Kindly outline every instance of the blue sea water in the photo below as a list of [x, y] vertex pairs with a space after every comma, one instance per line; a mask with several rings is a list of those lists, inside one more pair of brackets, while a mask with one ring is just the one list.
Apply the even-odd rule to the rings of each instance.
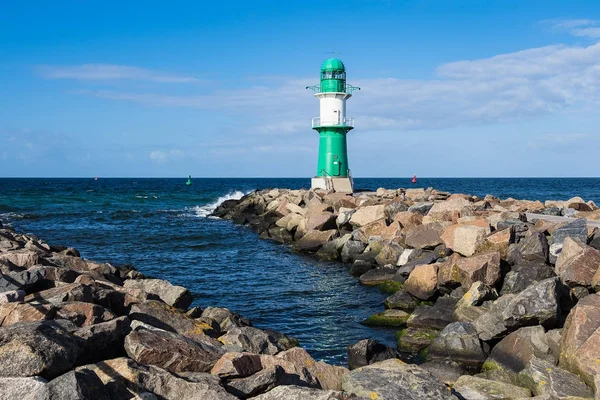
[[[260, 239], [250, 229], [207, 216], [222, 200], [239, 197], [255, 189], [272, 188], [305, 188], [310, 184], [308, 179], [194, 179], [191, 186], [185, 186], [186, 178], [178, 179], [46, 179], [2, 178], [0, 182], [0, 222], [10, 224], [20, 231], [34, 234], [48, 242], [76, 247], [85, 258], [117, 264], [131, 264], [147, 275], [165, 279], [190, 289], [195, 297], [194, 305], [227, 307], [251, 319], [255, 326], [277, 330], [296, 337], [315, 358], [336, 364], [346, 364], [346, 347], [364, 338], [372, 338], [394, 346], [394, 330], [370, 328], [358, 323], [373, 313], [382, 311], [385, 295], [376, 288], [363, 287], [349, 275], [347, 266], [337, 263], [319, 262], [310, 257], [291, 253], [289, 247]], [[413, 185], [406, 179], [355, 179], [357, 190], [375, 190], [379, 187], [433, 187], [446, 191], [534, 200], [563, 199], [578, 196], [600, 203], [600, 178], [451, 179], [423, 178]]]

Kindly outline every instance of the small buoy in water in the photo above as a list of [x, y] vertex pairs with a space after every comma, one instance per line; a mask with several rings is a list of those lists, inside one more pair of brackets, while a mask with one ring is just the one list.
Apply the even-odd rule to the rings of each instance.
[[416, 175], [414, 175], [411, 181], [412, 183], [416, 183], [417, 182], [417, 178]]
[[192, 184], [191, 179], [191, 174], [190, 176], [189, 174], [188, 179], [186, 183], [187, 186], [188, 184], [188, 186]]
[[95, 177], [94, 180], [97, 181], [98, 179], [98, 177]]

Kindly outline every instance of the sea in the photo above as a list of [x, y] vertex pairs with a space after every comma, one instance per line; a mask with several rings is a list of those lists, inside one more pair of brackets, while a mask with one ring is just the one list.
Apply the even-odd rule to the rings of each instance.
[[[191, 289], [196, 307], [215, 306], [226, 307], [252, 320], [255, 326], [279, 331], [297, 338], [315, 359], [338, 365], [347, 365], [347, 346], [367, 337], [395, 347], [394, 329], [366, 327], [359, 322], [384, 309], [383, 302], [388, 295], [373, 287], [365, 287], [349, 274], [347, 266], [340, 263], [316, 261], [313, 257], [293, 253], [288, 246], [261, 239], [248, 228], [208, 216], [219, 204], [228, 199], [237, 199], [254, 190], [269, 188], [309, 188], [309, 179], [285, 178], [193, 179], [190, 186], [185, 186], [186, 178], [72, 178], [0, 178], [0, 222], [23, 232], [36, 235], [47, 242], [74, 247], [86, 258], [114, 264], [129, 264], [148, 276], [164, 279]], [[356, 190], [375, 190], [379, 188], [433, 187], [440, 190], [484, 196], [490, 194], [503, 198], [539, 200], [553, 199], [562, 200], [577, 196], [600, 203], [600, 178], [419, 178], [415, 185], [407, 178], [355, 178]]]

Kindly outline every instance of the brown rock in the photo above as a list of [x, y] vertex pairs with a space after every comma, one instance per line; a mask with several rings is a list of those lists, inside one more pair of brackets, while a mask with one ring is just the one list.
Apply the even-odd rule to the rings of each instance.
[[194, 341], [181, 335], [159, 329], [148, 329], [139, 327], [126, 336], [124, 344], [125, 349], [130, 358], [142, 364], [159, 366], [173, 372], [193, 371], [198, 372], [209, 372], [224, 352], [215, 340], [206, 336], [204, 341], [197, 337]]
[[113, 313], [98, 305], [90, 303], [76, 301], [70, 302], [56, 303], [57, 310], [55, 319], [66, 319], [78, 326], [84, 326], [91, 325], [111, 320], [116, 317]]
[[600, 304], [600, 294], [590, 294], [579, 301], [577, 305], [573, 308], [566, 319], [562, 335], [560, 359], [559, 365], [573, 373], [579, 375], [591, 387], [595, 389], [594, 376], [600, 373], [600, 339]]
[[414, 212], [405, 211], [403, 212], [398, 212], [395, 216], [393, 220], [399, 222], [401, 226], [404, 233], [406, 233], [409, 229], [422, 224], [422, 220], [423, 216], [421, 214]]
[[388, 234], [387, 233], [387, 226], [385, 218], [383, 218], [369, 223], [355, 230], [355, 235], [364, 243], [369, 243], [372, 237], [379, 237], [383, 238], [384, 233]]
[[501, 258], [499, 252], [493, 252], [472, 257], [462, 258], [456, 261], [455, 265], [456, 277], [459, 283], [465, 288], [470, 288], [474, 282], [480, 281], [490, 286], [494, 286], [500, 278], [500, 264]]
[[329, 365], [323, 362], [318, 362], [311, 357], [304, 348], [296, 347], [280, 353], [274, 357], [290, 362], [296, 367], [294, 372], [300, 376], [304, 375], [303, 369], [306, 369], [311, 376], [317, 378], [320, 388], [327, 390], [341, 390], [342, 378], [345, 374], [349, 372], [347, 368]]
[[421, 249], [426, 248], [433, 248], [442, 243], [441, 235], [446, 227], [451, 224], [447, 222], [435, 222], [433, 223], [420, 225], [409, 229], [406, 235], [405, 243], [412, 248], [417, 248]]
[[165, 280], [159, 279], [129, 279], [124, 282], [124, 288], [129, 289], [137, 289], [156, 296], [169, 305], [181, 309], [187, 309], [193, 301], [193, 298], [189, 290], [184, 287], [174, 285]]
[[385, 218], [385, 205], [374, 205], [370, 206], [359, 207], [356, 211], [352, 216], [350, 220], [351, 225], [356, 228], [361, 227], [369, 223], [380, 219]]
[[487, 229], [477, 226], [461, 225], [454, 230], [452, 251], [453, 250], [467, 257], [474, 255], [479, 245], [483, 242]]
[[129, 316], [132, 320], [137, 320], [164, 330], [177, 333], [193, 340], [206, 340], [207, 332], [213, 330], [212, 326], [204, 322], [190, 318], [182, 312], [175, 308], [158, 301], [150, 300], [139, 304], [134, 304], [131, 308]]
[[299, 240], [292, 247], [297, 251], [310, 251], [312, 252], [316, 251], [326, 243], [331, 240], [337, 237], [338, 233], [339, 232], [335, 229], [324, 231], [309, 231]]
[[27, 250], [18, 250], [0, 254], [0, 263], [3, 261], [8, 262], [15, 266], [23, 268], [28, 268], [37, 264], [39, 264], [40, 256], [36, 252]]
[[471, 202], [461, 197], [454, 197], [441, 202], [435, 203], [428, 213], [427, 216], [435, 220], [444, 221], [456, 221], [459, 217], [469, 215], [473, 212], [473, 207]]
[[420, 265], [416, 266], [409, 276], [403, 287], [405, 291], [418, 298], [424, 300], [431, 298], [435, 293], [437, 286], [437, 281], [438, 265], [434, 264], [429, 264], [425, 265]]
[[563, 248], [557, 259], [555, 266], [555, 272], [565, 284], [572, 286], [580, 285], [581, 286], [592, 286], [595, 275], [598, 275], [597, 282], [600, 275], [596, 273], [600, 267], [600, 251], [579, 242], [567, 236], [563, 243]]
[[336, 227], [335, 222], [336, 216], [329, 212], [324, 212], [317, 214], [309, 214], [307, 220], [306, 224], [306, 228], [308, 231], [317, 230], [324, 230], [333, 229]]
[[53, 319], [57, 309], [51, 305], [20, 303], [6, 303], [0, 305], [0, 327], [6, 327], [21, 322], [29, 322]]
[[84, 285], [77, 283], [72, 283], [45, 290], [27, 295], [24, 300], [26, 302], [30, 302], [35, 301], [35, 302], [56, 304], [68, 301], [72, 301], [93, 302], [94, 298], [94, 288], [88, 285]]
[[262, 367], [260, 355], [249, 353], [228, 352], [223, 355], [215, 364], [211, 370], [211, 374], [217, 375], [221, 378], [236, 378], [249, 376], [261, 370]]

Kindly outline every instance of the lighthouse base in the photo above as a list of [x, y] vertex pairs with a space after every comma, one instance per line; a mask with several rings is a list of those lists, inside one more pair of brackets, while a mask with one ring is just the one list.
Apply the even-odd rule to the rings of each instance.
[[353, 193], [353, 180], [349, 177], [314, 177], [311, 181], [311, 189], [317, 189], [330, 190], [335, 192], [346, 193]]

